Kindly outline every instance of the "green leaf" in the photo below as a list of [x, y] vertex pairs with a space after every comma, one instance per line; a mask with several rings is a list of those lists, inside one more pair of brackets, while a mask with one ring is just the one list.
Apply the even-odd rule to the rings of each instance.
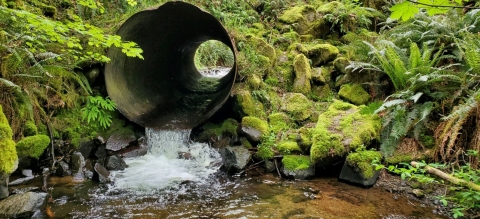
[[406, 1], [403, 2], [398, 4], [397, 4], [390, 8], [390, 9], [392, 12], [390, 17], [393, 19], [401, 19], [404, 21], [405, 21], [413, 17], [414, 17], [415, 14], [419, 12], [419, 8], [414, 4], [410, 2]]

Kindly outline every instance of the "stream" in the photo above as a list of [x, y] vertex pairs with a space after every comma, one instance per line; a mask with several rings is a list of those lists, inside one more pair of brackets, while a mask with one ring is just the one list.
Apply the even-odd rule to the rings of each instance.
[[[280, 179], [271, 174], [260, 174], [242, 177], [229, 176], [219, 171], [221, 164], [221, 157], [217, 151], [206, 144], [189, 142], [190, 130], [164, 131], [147, 129], [146, 133], [150, 151], [143, 157], [125, 159], [129, 167], [122, 171], [113, 172], [111, 176], [113, 183], [101, 184], [88, 180], [81, 183], [75, 183], [71, 177], [49, 177], [52, 198], [47, 207], [55, 214], [54, 218], [166, 218], [170, 219], [193, 218], [277, 218], [281, 219], [294, 218], [310, 219], [321, 218], [446, 218], [432, 213], [433, 208], [425, 207], [423, 203], [375, 187], [367, 189], [349, 185], [338, 181], [336, 177], [323, 177], [307, 181], [296, 181]], [[189, 159], [178, 159], [178, 152], [188, 152], [193, 156]], [[39, 178], [26, 186], [42, 185]]]

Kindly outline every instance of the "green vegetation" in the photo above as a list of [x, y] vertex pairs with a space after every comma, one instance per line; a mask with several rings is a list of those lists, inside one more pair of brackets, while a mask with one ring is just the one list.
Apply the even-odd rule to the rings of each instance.
[[342, 85], [338, 93], [339, 96], [344, 99], [348, 101], [357, 105], [363, 105], [367, 103], [370, 99], [370, 96], [360, 85], [356, 84], [352, 85], [348, 84], [344, 85]]
[[234, 63], [234, 57], [233, 53], [230, 48], [223, 43], [219, 41], [214, 40], [210, 40], [201, 44], [197, 50], [194, 59], [196, 67], [200, 70], [204, 68], [212, 68], [221, 66], [222, 67], [232, 67]]
[[9, 174], [16, 170], [16, 163], [18, 159], [17, 154], [15, 147], [15, 143], [12, 139], [13, 135], [12, 130], [9, 125], [6, 117], [2, 109], [2, 105], [0, 105], [0, 151], [2, 152], [0, 155], [0, 173], [4, 173]]
[[376, 171], [374, 166], [372, 164], [373, 160], [381, 160], [382, 156], [380, 152], [376, 151], [361, 151], [359, 152], [354, 152], [349, 154], [346, 159], [347, 164], [359, 170], [363, 177], [368, 178], [374, 177], [373, 176], [375, 171]]
[[33, 136], [30, 136], [18, 141], [16, 146], [17, 148], [17, 152], [19, 157], [29, 157], [36, 158], [38, 159], [42, 154], [45, 149], [50, 143], [50, 139], [48, 136], [44, 135], [37, 135]]
[[242, 126], [244, 126], [252, 128], [257, 130], [260, 131], [261, 135], [265, 135], [269, 133], [269, 129], [268, 124], [267, 122], [261, 119], [255, 117], [247, 116], [242, 118], [242, 123], [241, 121]]
[[304, 170], [310, 168], [312, 164], [308, 156], [290, 155], [285, 155], [282, 160], [282, 162], [284, 166], [285, 169], [290, 170]]

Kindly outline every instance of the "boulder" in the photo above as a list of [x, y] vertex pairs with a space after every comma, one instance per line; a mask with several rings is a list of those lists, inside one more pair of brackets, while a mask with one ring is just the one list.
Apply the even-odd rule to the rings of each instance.
[[98, 135], [94, 140], [93, 140], [96, 145], [102, 145], [106, 143], [106, 142], [103, 136]]
[[26, 177], [30, 177], [34, 176], [32, 170], [30, 169], [22, 169], [22, 175]]
[[118, 155], [124, 158], [139, 157], [144, 155], [147, 154], [148, 150], [148, 146], [145, 137], [141, 137], [137, 140], [137, 144], [135, 145], [130, 146], [119, 151], [118, 150]]
[[302, 121], [310, 117], [311, 113], [312, 104], [308, 99], [307, 97], [300, 93], [285, 93], [282, 99], [281, 107], [280, 109], [290, 115], [293, 120], [298, 121]]
[[220, 153], [222, 157], [224, 164], [224, 169], [229, 173], [236, 173], [246, 168], [247, 165], [251, 159], [252, 156], [249, 150], [241, 146], [228, 146], [221, 150]]
[[95, 172], [98, 174], [98, 179], [100, 183], [106, 183], [110, 182], [110, 177], [109, 179], [110, 173], [104, 166], [97, 162], [94, 167]]
[[97, 147], [97, 149], [94, 154], [97, 159], [102, 159], [106, 157], [107, 155], [106, 146], [104, 145]]
[[315, 175], [315, 165], [311, 162], [309, 157], [307, 156], [295, 155], [285, 155], [282, 160], [283, 165], [281, 169], [282, 174], [286, 177], [301, 180], [309, 179], [314, 177]]
[[307, 32], [309, 28], [310, 23], [319, 18], [318, 14], [315, 11], [315, 7], [314, 7], [310, 5], [303, 5], [299, 6], [295, 6], [290, 8], [286, 10], [279, 16], [279, 20], [283, 23], [289, 25], [297, 32], [301, 34], [303, 34]]
[[335, 99], [332, 104], [328, 107], [327, 111], [319, 115], [317, 125], [312, 131], [312, 144], [310, 151], [311, 161], [320, 167], [328, 166], [339, 160], [344, 158], [350, 151], [354, 151], [361, 147], [367, 146], [372, 142], [380, 138], [381, 121], [378, 115], [369, 114], [367, 115], [360, 114], [360, 108], [352, 104], [344, 102]]
[[347, 157], [344, 165], [340, 174], [339, 179], [355, 184], [358, 184], [364, 186], [370, 186], [374, 185], [379, 175], [380, 171], [375, 169], [375, 167], [371, 164], [373, 160], [378, 160], [382, 159], [381, 153], [377, 151], [362, 151], [358, 152], [350, 153]]
[[257, 100], [252, 96], [250, 91], [246, 89], [242, 88], [237, 88], [239, 89], [234, 89], [234, 91], [232, 92], [234, 104], [233, 102], [233, 109], [237, 115], [241, 116], [239, 117], [249, 116], [264, 117], [265, 115], [265, 111], [263, 106], [262, 103]]
[[81, 142], [79, 147], [78, 150], [82, 155], [85, 158], [89, 158], [91, 153], [95, 146], [95, 145], [94, 141], [84, 141], [82, 142]]
[[84, 168], [86, 163], [84, 158], [81, 152], [75, 152], [72, 156], [72, 172], [75, 181], [83, 181], [85, 177], [84, 174]]
[[128, 146], [129, 146], [129, 144], [137, 139], [133, 130], [127, 128], [123, 128], [119, 130], [121, 131], [116, 132], [109, 137], [106, 143], [106, 149], [112, 151], [118, 151]]
[[324, 76], [323, 70], [324, 71], [328, 69], [322, 68], [313, 68], [312, 71], [312, 80], [315, 84], [319, 85], [323, 85], [327, 82]]
[[340, 52], [338, 48], [330, 44], [316, 44], [316, 45], [308, 47], [308, 58], [312, 60], [312, 66], [318, 66], [322, 64], [327, 63], [334, 60]]
[[17, 194], [13, 195], [1, 201], [0, 202], [0, 218], [30, 218], [37, 210], [41, 210], [45, 206], [47, 199], [47, 193], [25, 192], [27, 193]]
[[118, 156], [114, 155], [106, 158], [105, 162], [105, 166], [107, 170], [123, 170], [128, 166], [123, 159]]
[[267, 173], [271, 173], [275, 171], [276, 169], [275, 163], [274, 162], [269, 160], [265, 160], [264, 162], [265, 162], [264, 168], [265, 166], [265, 172]]
[[289, 129], [289, 125], [293, 122], [292, 121], [289, 117], [289, 116], [282, 112], [278, 112], [280, 113], [273, 113], [268, 116], [269, 126], [272, 132], [277, 133], [281, 131], [285, 131]]
[[295, 78], [293, 86], [293, 91], [297, 93], [301, 93], [307, 95], [309, 94], [311, 90], [311, 86], [310, 81], [312, 76], [310, 63], [306, 56], [302, 54], [298, 54], [294, 59], [293, 65], [294, 65]]
[[344, 84], [346, 85], [342, 85], [338, 93], [339, 97], [342, 99], [352, 103], [356, 105], [363, 105], [367, 103], [370, 99], [371, 98], [370, 94], [363, 89], [361, 85], [356, 84], [350, 85], [352, 84]]
[[262, 136], [268, 134], [269, 130], [268, 123], [265, 121], [255, 117], [247, 116], [242, 118], [241, 127], [241, 131], [247, 138], [250, 141], [258, 143], [260, 141], [261, 137]]
[[32, 176], [20, 178], [15, 180], [11, 182], [9, 182], [9, 186], [19, 185], [31, 180], [35, 178], [34, 177], [32, 174]]
[[56, 175], [61, 176], [70, 176], [72, 174], [69, 166], [66, 162], [62, 160], [57, 163], [57, 167], [56, 172], [55, 170]]

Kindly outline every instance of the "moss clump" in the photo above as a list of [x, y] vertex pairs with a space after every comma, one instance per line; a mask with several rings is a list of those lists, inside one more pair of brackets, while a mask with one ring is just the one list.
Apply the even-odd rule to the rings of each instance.
[[272, 149], [272, 145], [266, 144], [262, 144], [258, 146], [258, 149], [255, 155], [257, 157], [263, 160], [270, 159], [274, 157], [275, 156], [275, 152]]
[[244, 89], [240, 89], [235, 92], [234, 97], [235, 105], [234, 107], [240, 115], [241, 116], [250, 116], [263, 117], [265, 116], [265, 112], [263, 106], [260, 102], [253, 98], [249, 90]]
[[255, 117], [249, 116], [247, 116], [242, 118], [242, 123], [241, 121], [242, 126], [249, 127], [254, 129], [259, 130], [262, 136], [263, 136], [270, 132], [269, 131], [268, 123], [265, 121], [261, 119]]
[[342, 85], [338, 93], [341, 98], [357, 105], [363, 105], [367, 103], [370, 99], [370, 95], [363, 89], [361, 85], [355, 84], [352, 85], [348, 84], [344, 84], [346, 85]]
[[6, 117], [3, 112], [2, 106], [0, 104], [0, 173], [10, 174], [16, 169], [16, 165], [18, 158], [15, 146], [15, 142], [12, 140], [13, 134], [12, 130], [8, 123]]
[[297, 93], [286, 93], [288, 94], [284, 94], [282, 101], [281, 110], [285, 112], [291, 116], [293, 120], [298, 121], [302, 121], [310, 117], [312, 104], [303, 94]]
[[28, 121], [25, 123], [24, 132], [24, 136], [32, 136], [38, 134], [37, 127], [33, 121]]
[[297, 143], [298, 142], [290, 141], [285, 141], [287, 142], [283, 142], [277, 145], [277, 148], [281, 153], [288, 154], [296, 152], [303, 152]]
[[346, 68], [350, 63], [351, 62], [347, 59], [343, 57], [338, 57], [338, 58], [334, 60], [333, 65], [336, 71], [342, 74], [347, 74], [349, 70], [346, 69]]
[[229, 118], [228, 118], [221, 124], [214, 124], [209, 122], [202, 126], [203, 131], [200, 135], [200, 140], [206, 140], [213, 136], [226, 136], [235, 138], [238, 136], [237, 131], [239, 124], [235, 119]]
[[353, 167], [359, 171], [363, 176], [365, 178], [372, 178], [375, 172], [375, 167], [371, 164], [373, 160], [380, 160], [382, 157], [381, 153], [377, 151], [363, 151], [359, 152], [355, 152], [348, 155], [346, 159], [347, 164]]
[[319, 84], [322, 85], [327, 83], [326, 79], [325, 79], [323, 71], [327, 69], [323, 68], [314, 68], [312, 72], [312, 80], [315, 84]]
[[[330, 34], [331, 30], [331, 24], [325, 19], [317, 19], [317, 20], [311, 23], [307, 32], [310, 36], [318, 38], [323, 38], [329, 34]], [[311, 41], [311, 39], [309, 40], [301, 40], [304, 41]]]
[[334, 1], [324, 4], [317, 8], [316, 12], [323, 14], [328, 14], [334, 12], [336, 9], [344, 7], [344, 4], [340, 2], [336, 1]]
[[289, 116], [284, 113], [274, 113], [270, 115], [269, 114], [268, 119], [270, 128], [272, 132], [277, 133], [283, 131], [285, 131], [289, 129], [289, 125], [287, 125], [291, 122]]
[[315, 66], [329, 62], [334, 60], [340, 52], [338, 48], [330, 44], [313, 44], [315, 45], [307, 46], [308, 52], [308, 56], [312, 61], [312, 65]]
[[311, 147], [312, 144], [313, 132], [314, 129], [305, 127], [303, 127], [298, 130], [298, 137], [300, 140], [300, 141], [299, 145], [302, 149], [307, 150]]
[[253, 148], [252, 144], [245, 138], [240, 138], [240, 141], [243, 146], [248, 149]]
[[50, 139], [48, 136], [44, 135], [36, 135], [34, 136], [30, 136], [23, 139], [18, 142], [17, 143], [17, 152], [19, 157], [29, 157], [36, 158], [38, 159], [45, 149], [50, 143]]
[[279, 20], [285, 23], [290, 24], [307, 22], [307, 20], [305, 17], [305, 13], [310, 13], [315, 11], [315, 7], [308, 5], [304, 5], [300, 6], [297, 6], [290, 8], [283, 13], [279, 18]]
[[347, 44], [354, 42], [361, 39], [359, 37], [355, 32], [350, 32], [352, 31], [348, 32], [343, 36], [340, 39], [341, 42]]
[[408, 154], [402, 154], [398, 155], [395, 155], [388, 157], [385, 158], [386, 163], [391, 164], [408, 163], [414, 160], [412, 155]]
[[324, 160], [330, 157], [342, 157], [348, 152], [356, 149], [361, 146], [369, 144], [373, 139], [378, 139], [381, 126], [380, 118], [376, 115], [363, 115], [359, 113], [359, 107], [351, 104], [336, 100], [335, 99], [326, 112], [320, 114], [318, 121], [313, 133], [311, 152], [311, 161], [318, 162]]
[[282, 160], [282, 162], [284, 166], [285, 169], [290, 170], [304, 170], [310, 168], [312, 164], [308, 156], [292, 155], [285, 155]]
[[246, 82], [249, 87], [254, 90], [260, 89], [261, 88], [263, 84], [262, 85], [262, 80], [259, 76], [255, 75], [251, 75], [247, 78]]
[[307, 95], [311, 92], [311, 87], [310, 80], [312, 76], [311, 71], [311, 67], [309, 63], [309, 61], [305, 55], [301, 54], [298, 54], [294, 59], [294, 71], [296, 76], [294, 82], [293, 88], [293, 92], [301, 93]]
[[273, 65], [276, 59], [276, 52], [274, 47], [266, 42], [264, 39], [257, 37], [253, 35], [247, 35], [246, 38], [247, 40], [253, 48], [255, 48], [256, 53], [265, 57], [268, 58], [269, 62], [269, 66]]

